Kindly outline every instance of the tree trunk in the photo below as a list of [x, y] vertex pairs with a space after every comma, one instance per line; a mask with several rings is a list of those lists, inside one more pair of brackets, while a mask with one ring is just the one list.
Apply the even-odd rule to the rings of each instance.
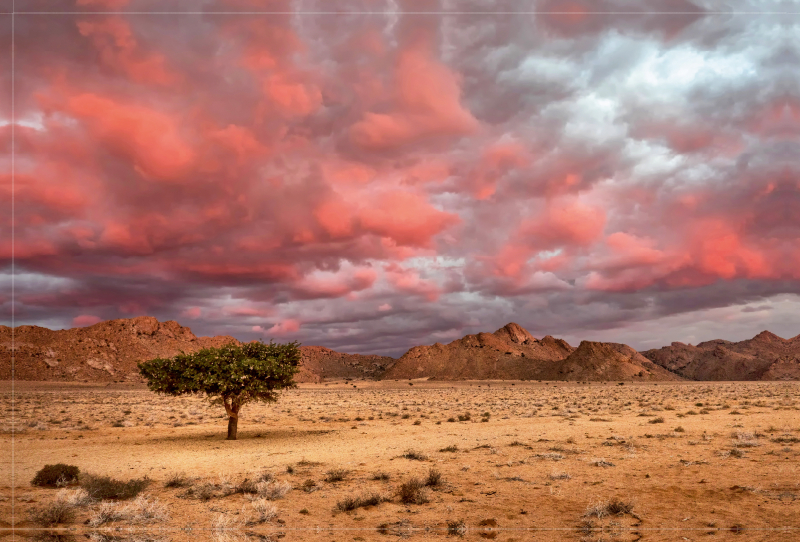
[[237, 431], [238, 417], [230, 416], [229, 418], [228, 427], [227, 440], [237, 440]]

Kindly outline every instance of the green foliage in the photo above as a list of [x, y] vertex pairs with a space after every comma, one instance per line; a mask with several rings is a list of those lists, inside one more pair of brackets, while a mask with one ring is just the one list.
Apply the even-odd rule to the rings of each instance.
[[271, 343], [253, 342], [242, 345], [228, 344], [218, 348], [206, 348], [192, 354], [183, 353], [167, 359], [159, 358], [138, 364], [141, 375], [147, 379], [149, 390], [174, 396], [205, 393], [213, 403], [219, 403], [234, 407], [237, 412], [239, 406], [251, 401], [275, 402], [278, 390], [294, 387], [293, 376], [297, 373], [301, 355], [297, 343], [279, 344]]
[[50, 487], [59, 487], [77, 480], [79, 473], [79, 467], [60, 463], [52, 465], [46, 465], [37, 472], [31, 483], [33, 486]]

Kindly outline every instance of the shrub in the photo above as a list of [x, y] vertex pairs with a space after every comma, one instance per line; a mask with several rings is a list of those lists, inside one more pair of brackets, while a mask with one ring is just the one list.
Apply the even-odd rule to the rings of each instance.
[[107, 476], [98, 476], [87, 474], [82, 477], [80, 483], [82, 488], [85, 489], [91, 498], [103, 500], [107, 499], [124, 500], [133, 498], [143, 491], [150, 481], [147, 477], [140, 479], [135, 479], [125, 482], [113, 479]]
[[302, 483], [301, 488], [301, 489], [307, 493], [310, 493], [318, 489], [315, 481], [311, 479], [307, 479]]
[[104, 524], [124, 519], [124, 516], [116, 503], [111, 503], [105, 502], [100, 504], [100, 506], [93, 516], [88, 521], [88, 525], [91, 527], [97, 527]]
[[147, 524], [161, 521], [165, 521], [169, 519], [169, 515], [165, 506], [159, 503], [158, 499], [151, 499], [144, 495], [140, 495], [130, 504], [122, 510], [123, 518], [135, 524]]
[[439, 450], [439, 452], [453, 452], [453, 453], [458, 451], [458, 447], [455, 445], [451, 445], [449, 446], [448, 446]]
[[283, 498], [292, 488], [290, 483], [278, 481], [260, 481], [256, 485], [257, 494], [261, 497], [268, 500], [277, 500]]
[[93, 503], [94, 501], [84, 489], [80, 488], [72, 491], [63, 489], [57, 494], [56, 499], [60, 501], [64, 502], [73, 507], [84, 507]]
[[423, 461], [427, 460], [427, 456], [420, 452], [412, 449], [407, 449], [404, 453], [402, 457], [407, 459]]
[[75, 516], [75, 511], [73, 506], [62, 500], [56, 499], [55, 501], [40, 508], [36, 508], [29, 513], [29, 517], [31, 521], [39, 525], [45, 526], [49, 526], [61, 523], [68, 523], [74, 520]]
[[665, 421], [663, 417], [657, 417], [648, 421], [648, 423], [653, 424], [660, 423], [664, 423]]
[[373, 474], [372, 479], [372, 480], [379, 481], [386, 481], [390, 479], [390, 474], [385, 472], [380, 472]]
[[177, 488], [188, 487], [192, 485], [191, 481], [184, 472], [178, 472], [170, 475], [165, 482], [164, 485], [165, 488]]
[[428, 473], [427, 477], [425, 478], [424, 485], [428, 487], [437, 487], [441, 486], [444, 482], [443, 475], [439, 470], [435, 468], [431, 468]]
[[33, 486], [48, 487], [61, 487], [77, 480], [80, 471], [78, 467], [61, 463], [51, 465], [46, 465], [40, 470], [36, 474], [31, 483]]
[[626, 502], [614, 497], [610, 502], [600, 501], [589, 506], [583, 516], [584, 517], [590, 517], [594, 516], [599, 519], [611, 515], [622, 515], [631, 513], [634, 505], [630, 502]]
[[471, 414], [468, 412], [466, 412], [462, 415], [458, 415], [458, 420], [461, 421], [467, 421], [471, 420]]
[[338, 468], [327, 471], [325, 481], [330, 483], [335, 482], [342, 481], [349, 474], [348, 470], [342, 468]]
[[462, 536], [467, 532], [467, 528], [465, 522], [462, 520], [452, 521], [454, 520], [447, 520], [447, 535]]
[[420, 480], [416, 478], [412, 478], [402, 484], [399, 488], [399, 496], [402, 503], [407, 504], [423, 504], [429, 502], [425, 488], [425, 484]]
[[341, 511], [350, 511], [362, 507], [375, 506], [390, 499], [378, 493], [372, 493], [368, 493], [355, 497], [347, 497], [337, 502], [336, 510]]
[[254, 500], [251, 504], [256, 514], [255, 520], [248, 523], [265, 523], [270, 521], [277, 516], [277, 508], [266, 499], [262, 498]]

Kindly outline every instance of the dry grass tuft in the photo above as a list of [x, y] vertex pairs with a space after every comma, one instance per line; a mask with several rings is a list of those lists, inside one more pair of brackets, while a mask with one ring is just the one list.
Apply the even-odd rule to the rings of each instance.
[[424, 482], [417, 478], [411, 478], [399, 487], [398, 491], [401, 502], [405, 504], [424, 504], [429, 502]]

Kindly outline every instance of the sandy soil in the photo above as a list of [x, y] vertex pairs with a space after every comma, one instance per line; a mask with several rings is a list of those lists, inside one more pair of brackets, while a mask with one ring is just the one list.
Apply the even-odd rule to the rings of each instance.
[[[13, 457], [11, 453], [11, 383], [0, 386], [4, 412], [0, 488], [0, 527], [30, 528], [29, 512], [53, 502], [60, 490], [31, 487], [30, 480], [44, 464], [69, 463], [85, 472], [124, 480], [146, 477], [152, 480], [143, 493], [163, 506], [170, 519], [144, 525], [162, 532], [153, 539], [176, 541], [206, 536], [235, 538], [256, 530], [289, 540], [390, 540], [397, 536], [430, 539], [466, 531], [466, 538], [509, 540], [704, 540], [708, 539], [800, 540], [800, 382], [708, 383], [619, 383], [455, 382], [391, 382], [304, 384], [273, 405], [253, 404], [244, 407], [237, 441], [225, 441], [225, 412], [197, 398], [167, 398], [130, 384], [106, 385], [16, 382]], [[255, 519], [254, 495], [230, 492], [245, 478], [253, 479], [265, 473], [271, 474], [276, 517], [248, 527], [243, 522]], [[425, 479], [432, 469], [440, 471], [443, 483], [421, 490], [428, 503], [404, 505], [398, 496], [399, 486], [413, 477]], [[350, 511], [336, 510], [345, 499], [370, 493], [381, 495], [388, 501]], [[60, 527], [85, 529], [84, 522], [97, 515], [101, 503], [78, 507], [74, 522]], [[631, 507], [629, 512], [598, 517], [591, 512], [616, 499]], [[186, 474], [190, 487], [164, 488], [165, 481], [178, 471]], [[325, 481], [336, 468], [346, 470], [342, 481]], [[105, 523], [104, 528], [128, 528], [130, 520]], [[212, 495], [207, 501], [196, 497], [203, 488]], [[233, 531], [212, 530], [226, 523]]]

